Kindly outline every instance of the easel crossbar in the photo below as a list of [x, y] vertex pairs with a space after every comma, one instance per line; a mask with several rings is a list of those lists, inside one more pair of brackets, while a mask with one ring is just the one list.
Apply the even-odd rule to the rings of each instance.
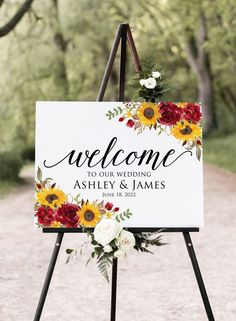
[[[159, 230], [164, 233], [183, 232], [199, 232], [199, 228], [190, 227], [188, 228], [166, 228], [162, 227], [152, 228], [142, 227], [144, 228], [127, 228], [130, 232], [134, 233], [147, 232], [155, 232], [158, 230]], [[67, 233], [84, 233], [82, 229], [83, 228], [43, 228], [43, 233], [56, 233], [60, 232]]]

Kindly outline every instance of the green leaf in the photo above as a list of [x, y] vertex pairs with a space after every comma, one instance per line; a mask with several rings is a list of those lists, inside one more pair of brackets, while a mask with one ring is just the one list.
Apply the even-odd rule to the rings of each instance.
[[37, 178], [40, 183], [42, 183], [42, 169], [41, 171], [40, 167], [38, 167], [37, 172]]
[[200, 145], [196, 145], [196, 156], [199, 161], [200, 161], [202, 152], [200, 147], [198, 146]]
[[66, 260], [66, 264], [68, 264], [72, 258], [75, 258], [77, 254], [77, 250], [74, 250], [68, 249], [67, 248], [66, 253], [67, 251], [70, 252]]
[[109, 268], [111, 266], [112, 262], [112, 258], [108, 255], [110, 254], [104, 253], [99, 259], [98, 257], [97, 263], [97, 267], [100, 273], [101, 273], [108, 283], [109, 283], [108, 267]]

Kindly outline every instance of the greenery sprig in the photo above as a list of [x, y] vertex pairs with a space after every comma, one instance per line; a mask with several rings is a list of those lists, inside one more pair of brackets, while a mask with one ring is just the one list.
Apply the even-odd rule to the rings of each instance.
[[[162, 235], [159, 235], [159, 233], [161, 233], [161, 230], [158, 230], [154, 232], [146, 232], [134, 233], [134, 235], [136, 243], [134, 247], [137, 251], [139, 251], [153, 254], [154, 253], [147, 249], [150, 246], [162, 246], [167, 244], [161, 241]], [[158, 236], [157, 236], [153, 238], [154, 234], [155, 235], [158, 234]]]
[[130, 209], [128, 209], [123, 212], [116, 215], [115, 218], [119, 223], [122, 221], [123, 221], [127, 218], [128, 219], [130, 219], [131, 215], [132, 217], [132, 212], [131, 214]]
[[118, 106], [119, 107], [114, 108], [111, 110], [109, 110], [106, 114], [106, 115], [108, 118], [110, 120], [121, 114], [122, 114], [123, 110], [122, 107]]

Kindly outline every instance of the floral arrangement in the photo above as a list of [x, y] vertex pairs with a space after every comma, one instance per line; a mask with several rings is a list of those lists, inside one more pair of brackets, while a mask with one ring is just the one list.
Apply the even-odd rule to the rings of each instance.
[[201, 139], [202, 131], [202, 114], [200, 105], [196, 103], [185, 103], [181, 102], [177, 103], [169, 102], [162, 102], [158, 103], [148, 102], [125, 102], [123, 105], [108, 111], [106, 115], [109, 120], [119, 116], [118, 121], [121, 122], [125, 122], [127, 127], [131, 128], [139, 134], [143, 132], [147, 128], [154, 129], [158, 136], [164, 132], [167, 134], [174, 136], [186, 149], [190, 150], [194, 148], [196, 149], [196, 157], [200, 160], [202, 154], [201, 149], [202, 143]]
[[151, 62], [146, 61], [142, 61], [142, 70], [139, 74], [139, 78], [136, 78], [133, 84], [131, 85], [136, 89], [136, 93], [134, 99], [134, 100], [139, 101], [145, 100], [143, 101], [157, 102], [158, 99], [163, 96], [164, 93], [168, 90], [167, 86], [164, 81], [164, 77], [161, 72], [156, 69], [158, 69], [156, 65], [155, 65], [150, 61]]
[[108, 202], [106, 203], [97, 200], [90, 202], [91, 201], [81, 199], [79, 194], [74, 198], [57, 187], [55, 182], [50, 178], [42, 179], [42, 172], [40, 168], [38, 168], [37, 175], [37, 179], [35, 183], [36, 200], [35, 205], [35, 212], [36, 224], [38, 227], [49, 228], [47, 227], [56, 228], [62, 227], [71, 228], [94, 228], [102, 218], [106, 218], [113, 219], [119, 222], [126, 218], [130, 218], [132, 214], [129, 209], [122, 212], [121, 213], [119, 207], [114, 207], [112, 203]]
[[[109, 279], [108, 268], [112, 265], [113, 259], [124, 257], [134, 249], [141, 252], [152, 253], [148, 248], [149, 245], [156, 246], [161, 246], [165, 244], [161, 242], [161, 235], [154, 236], [155, 233], [132, 233], [126, 229], [122, 227], [121, 223], [115, 219], [109, 218], [102, 218], [95, 227], [93, 231], [86, 229], [87, 234], [90, 238], [90, 241], [83, 243], [79, 249], [67, 249], [68, 258], [67, 259], [67, 263], [78, 255], [78, 253], [82, 254], [82, 250], [89, 245], [92, 245], [87, 264], [93, 259], [95, 259], [97, 264], [98, 269], [102, 274], [109, 284]], [[159, 231], [155, 232], [159, 234]]]
[[99, 200], [91, 201], [81, 199], [79, 195], [73, 197], [61, 190], [51, 178], [47, 178], [43, 179], [41, 168], [37, 169], [37, 178], [35, 184], [35, 192], [36, 196], [35, 207], [36, 226], [46, 228], [82, 228], [82, 232], [86, 232], [91, 241], [85, 242], [81, 247], [79, 252], [78, 249], [67, 249], [68, 258], [67, 263], [79, 253], [82, 254], [82, 250], [88, 245], [92, 245], [92, 250], [89, 255], [88, 263], [91, 259], [95, 259], [99, 270], [109, 283], [108, 268], [112, 263], [113, 259], [126, 256], [132, 249], [143, 252], [153, 253], [147, 249], [149, 245], [159, 246], [163, 245], [160, 234], [153, 238], [153, 233], [133, 233], [122, 227], [121, 223], [132, 216], [132, 214], [129, 209], [121, 212], [119, 207], [114, 206], [111, 202], [97, 201]]

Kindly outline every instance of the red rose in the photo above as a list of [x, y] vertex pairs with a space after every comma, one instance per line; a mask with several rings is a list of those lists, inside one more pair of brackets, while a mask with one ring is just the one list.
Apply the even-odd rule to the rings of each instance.
[[58, 207], [56, 214], [55, 219], [62, 224], [69, 228], [72, 227], [77, 227], [79, 223], [79, 217], [77, 213], [80, 209], [81, 208], [77, 205], [73, 204], [63, 204], [59, 209]]
[[160, 103], [159, 108], [160, 114], [161, 112], [161, 117], [159, 118], [159, 122], [164, 125], [168, 125], [169, 126], [174, 125], [179, 121], [180, 121], [182, 111], [180, 107], [179, 109], [174, 103], [170, 102], [165, 102], [167, 103]]
[[36, 216], [40, 225], [47, 226], [47, 227], [51, 225], [51, 224], [55, 219], [55, 214], [54, 210], [48, 207], [48, 208], [47, 208], [43, 206], [39, 207], [36, 213]]
[[133, 120], [131, 119], [127, 121], [126, 126], [132, 128], [134, 125], [135, 124]]
[[119, 211], [119, 207], [115, 207], [113, 210], [114, 212], [118, 212]]
[[184, 119], [188, 121], [193, 121], [191, 122], [195, 123], [201, 120], [202, 115], [201, 111], [200, 106], [199, 104], [191, 103], [187, 103], [186, 106], [183, 111], [184, 111]]
[[113, 205], [112, 203], [108, 202], [107, 202], [105, 206], [105, 208], [109, 211], [112, 209]]
[[120, 117], [119, 119], [119, 123], [120, 122], [124, 121], [124, 117]]

